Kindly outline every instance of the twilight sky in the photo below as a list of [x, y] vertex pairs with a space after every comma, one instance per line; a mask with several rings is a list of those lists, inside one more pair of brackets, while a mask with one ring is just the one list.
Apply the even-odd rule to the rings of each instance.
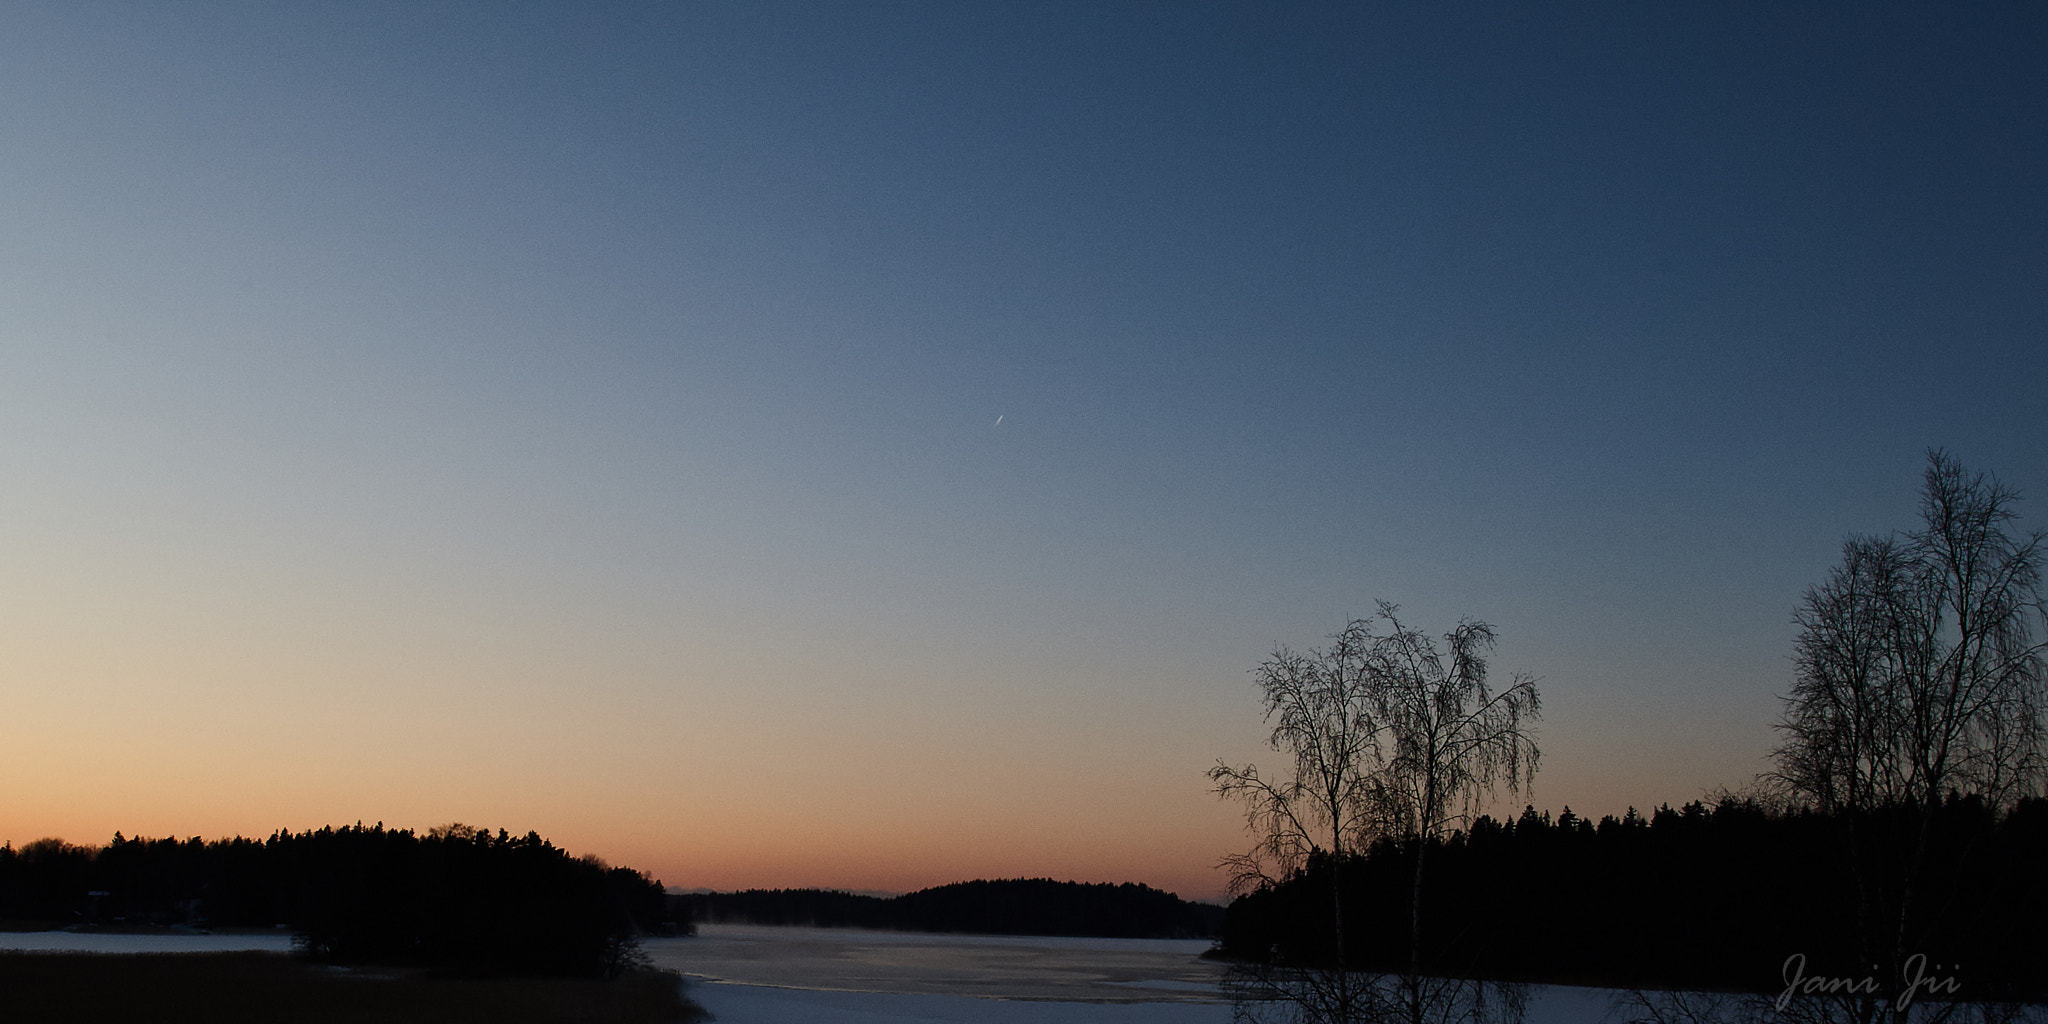
[[1309, 647], [1385, 597], [1437, 632], [1470, 614], [1500, 630], [1495, 670], [1537, 674], [1546, 705], [1535, 803], [1596, 816], [1742, 784], [1764, 765], [1802, 589], [1825, 575], [1847, 533], [1909, 527], [1925, 447], [1938, 444], [2028, 492], [2026, 525], [2048, 524], [2048, 11], [2038, 6], [971, 4], [59, 4], [10, 6], [0, 26], [0, 838], [261, 834], [357, 820], [530, 829], [682, 886], [908, 889], [979, 876], [1146, 882], [1198, 897], [1222, 890], [1214, 860], [1245, 841], [1201, 775], [1216, 758], [1268, 762], [1250, 670], [1278, 644]]

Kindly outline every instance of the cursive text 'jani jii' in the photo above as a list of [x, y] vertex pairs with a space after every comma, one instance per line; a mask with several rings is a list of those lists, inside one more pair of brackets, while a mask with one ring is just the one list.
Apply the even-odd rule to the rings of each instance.
[[[1810, 976], [1805, 975], [1807, 960], [1804, 953], [1794, 953], [1783, 962], [1782, 975], [1786, 984], [1775, 1003], [1776, 1010], [1782, 1013], [1796, 995], [1877, 995], [1880, 990], [1876, 977], [1871, 974], [1861, 978]], [[1915, 953], [1901, 967], [1901, 981], [1904, 986], [1896, 1001], [1898, 1011], [1907, 1010], [1917, 995], [1924, 993], [1931, 996], [1955, 995], [1960, 989], [1958, 979], [1929, 972], [1926, 954]], [[1942, 965], [1936, 964], [1933, 971], [1939, 971]]]

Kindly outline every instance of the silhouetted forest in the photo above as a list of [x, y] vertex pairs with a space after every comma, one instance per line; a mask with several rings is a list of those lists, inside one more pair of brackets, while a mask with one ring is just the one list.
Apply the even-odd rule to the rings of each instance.
[[978, 880], [945, 885], [890, 898], [814, 889], [760, 890], [683, 896], [694, 919], [718, 922], [965, 933], [1152, 938], [1201, 938], [1216, 935], [1225, 913], [1221, 907], [1187, 902], [1170, 893], [1137, 884], [1092, 884], [1036, 879]]
[[[1807, 954], [1807, 976], [1863, 977], [1871, 967], [1845, 961], [1841, 951], [1857, 949], [1857, 882], [1842, 866], [1841, 852], [1853, 834], [1919, 834], [1918, 810], [1902, 806], [1854, 818], [1807, 811], [1781, 813], [1733, 800], [1590, 821], [1565, 811], [1556, 818], [1527, 808], [1516, 820], [1476, 819], [1470, 828], [1432, 844], [1426, 858], [1422, 947], [1424, 972], [1440, 975], [1630, 987], [1780, 991], [1786, 957]], [[2041, 998], [2048, 990], [2040, 965], [2048, 962], [2048, 871], [2048, 800], [2026, 799], [2003, 817], [1969, 797], [1940, 807], [1922, 885], [1913, 894], [1929, 970], [1960, 979], [1974, 995]], [[1230, 905], [1218, 952], [1254, 962], [1329, 963], [1332, 907], [1326, 865], [1313, 864], [1289, 881], [1241, 897]], [[1413, 844], [1382, 840], [1344, 866], [1347, 958], [1358, 969], [1401, 971], [1408, 967], [1410, 906], [1415, 860]]]
[[289, 927], [304, 953], [327, 962], [422, 966], [453, 975], [613, 976], [637, 961], [637, 935], [688, 928], [687, 917], [678, 921], [659, 883], [638, 872], [572, 856], [532, 832], [520, 837], [451, 825], [422, 834], [359, 824], [294, 834], [281, 831], [264, 840], [128, 839], [118, 834], [100, 849], [41, 839], [22, 848], [0, 847], [0, 919], [21, 926], [100, 926]]

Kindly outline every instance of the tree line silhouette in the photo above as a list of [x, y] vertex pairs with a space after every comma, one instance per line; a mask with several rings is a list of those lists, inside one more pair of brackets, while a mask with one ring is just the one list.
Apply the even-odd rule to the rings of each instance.
[[[1927, 453], [1917, 527], [1880, 535], [1851, 535], [1825, 581], [1807, 589], [1792, 617], [1799, 630], [1770, 769], [1756, 779], [1753, 797], [1590, 821], [1528, 810], [1510, 822], [1478, 814], [1497, 789], [1527, 786], [1541, 757], [1527, 726], [1541, 711], [1533, 681], [1521, 674], [1498, 690], [1488, 680], [1492, 627], [1466, 619], [1439, 639], [1403, 625], [1386, 602], [1373, 620], [1353, 620], [1322, 650], [1279, 649], [1254, 671], [1278, 766], [1217, 764], [1208, 773], [1218, 795], [1243, 805], [1253, 848], [1224, 858], [1235, 894], [1221, 951], [1237, 960], [1225, 981], [1240, 1017], [1322, 1022], [1516, 1019], [1529, 980], [1626, 987], [1634, 1007], [1658, 1022], [1793, 1013], [1798, 1020], [1907, 1023], [1919, 997], [1999, 1020], [2001, 1000], [2048, 998], [2042, 866], [2048, 857], [2048, 589], [2042, 585], [2048, 533], [2018, 529], [2018, 492], [1937, 448]], [[1719, 998], [1709, 991], [1780, 994], [1774, 1003]]]
[[691, 894], [682, 898], [694, 919], [715, 922], [965, 933], [1144, 938], [1208, 938], [1221, 928], [1224, 908], [1185, 901], [1171, 893], [1140, 884], [1077, 883], [1038, 879], [962, 881], [889, 898], [817, 889], [787, 889]]
[[[1921, 833], [1921, 807], [1904, 803], [1856, 817], [1804, 809], [1774, 810], [1752, 800], [1732, 798], [1591, 821], [1566, 810], [1555, 818], [1530, 808], [1508, 821], [1483, 815], [1428, 850], [1431, 879], [1420, 944], [1423, 972], [1476, 978], [1573, 983], [1617, 987], [1777, 992], [1783, 989], [1786, 957], [1806, 954], [1805, 975], [1860, 979], [1874, 972], [1849, 958], [1861, 917], [1856, 880], [1840, 868], [1840, 849], [1855, 831]], [[2001, 815], [1977, 797], [1946, 800], [1925, 832], [1936, 838], [1919, 903], [1927, 909], [1926, 970], [1959, 980], [1974, 998], [2048, 998], [2048, 936], [2037, 926], [2048, 914], [2048, 799], [2027, 799]], [[1252, 963], [1333, 964], [1331, 873], [1316, 866], [1231, 903], [1218, 949], [1223, 955]], [[1389, 838], [1350, 858], [1343, 872], [1342, 910], [1356, 925], [1344, 949], [1347, 968], [1368, 971], [1405, 971], [1412, 955], [1409, 925], [1416, 844]]]
[[106, 847], [81, 846], [44, 838], [20, 848], [0, 845], [0, 920], [48, 926], [290, 927], [301, 952], [327, 962], [416, 966], [458, 975], [613, 976], [640, 962], [637, 939], [643, 933], [689, 929], [658, 882], [637, 871], [570, 855], [533, 832], [518, 836], [452, 824], [425, 833], [359, 824], [297, 833], [278, 831], [266, 839], [129, 839], [118, 833]]

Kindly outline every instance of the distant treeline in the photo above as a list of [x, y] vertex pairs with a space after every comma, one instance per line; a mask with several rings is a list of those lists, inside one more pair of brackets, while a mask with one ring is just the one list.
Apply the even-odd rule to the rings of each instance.
[[[1882, 835], [1929, 835], [1930, 859], [1914, 896], [1928, 975], [1957, 979], [1970, 998], [2048, 994], [2048, 928], [2048, 801], [2032, 798], [2001, 817], [1974, 799], [1951, 800], [1924, 834], [1915, 809], [1901, 808], [1851, 818], [1810, 812], [1774, 812], [1737, 800], [1590, 821], [1566, 811], [1557, 818], [1528, 809], [1511, 821], [1480, 817], [1468, 829], [1431, 845], [1424, 860], [1422, 971], [1431, 974], [1628, 987], [1781, 991], [1787, 957], [1804, 953], [1806, 977], [1863, 978], [1872, 966], [1852, 960], [1859, 922], [1856, 876], [1843, 867], [1846, 844]], [[1218, 952], [1259, 963], [1329, 964], [1333, 929], [1328, 863], [1322, 860], [1290, 881], [1238, 898], [1229, 908]], [[1407, 971], [1415, 845], [1383, 841], [1342, 865], [1348, 960], [1357, 969]]]
[[280, 831], [265, 840], [129, 839], [118, 834], [103, 848], [42, 839], [21, 848], [0, 845], [0, 919], [18, 926], [184, 925], [198, 927], [290, 927], [306, 954], [332, 962], [416, 965], [459, 974], [564, 975], [614, 974], [635, 960], [639, 933], [686, 930], [659, 883], [638, 872], [570, 855], [531, 831], [522, 837], [453, 825], [421, 833], [359, 824], [297, 833]]
[[1092, 884], [1041, 879], [979, 880], [946, 885], [889, 898], [813, 889], [754, 890], [726, 893], [692, 894], [681, 898], [696, 921], [965, 933], [1152, 938], [1202, 938], [1214, 936], [1222, 924], [1223, 907], [1187, 902], [1170, 893], [1137, 884]]

